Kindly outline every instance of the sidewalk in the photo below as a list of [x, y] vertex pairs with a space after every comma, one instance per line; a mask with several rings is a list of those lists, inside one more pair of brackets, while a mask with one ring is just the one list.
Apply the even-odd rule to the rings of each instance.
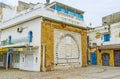
[[44, 72], [34, 72], [24, 71], [13, 69], [9, 69], [7, 72], [5, 69], [1, 69], [0, 67], [0, 79], [120, 79], [120, 67], [113, 67], [97, 66], [89, 66], [87, 67], [79, 68], [63, 70], [54, 71]]

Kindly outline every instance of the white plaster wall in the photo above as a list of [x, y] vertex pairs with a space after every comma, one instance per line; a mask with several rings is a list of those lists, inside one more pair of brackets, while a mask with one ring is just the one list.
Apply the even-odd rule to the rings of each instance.
[[[33, 57], [33, 53], [31, 52], [24, 52], [26, 53], [21, 53], [20, 58], [20, 69], [25, 70], [33, 71], [33, 62], [31, 62], [34, 61]], [[27, 62], [25, 62], [29, 59], [27, 59], [27, 55], [32, 55], [32, 60], [32, 61]], [[27, 63], [31, 63], [31, 65], [29, 64]]]
[[[22, 70], [29, 70], [29, 71], [40, 71], [40, 61], [41, 59], [40, 59], [40, 51], [39, 50], [40, 50], [40, 48], [34, 49], [30, 51], [28, 50], [28, 51], [22, 52], [20, 53], [20, 66], [19, 69], [22, 69]], [[26, 55], [32, 55], [32, 61], [26, 62], [26, 60], [29, 60], [26, 58]], [[26, 63], [31, 63], [31, 66]], [[36, 61], [36, 57], [37, 57], [37, 61]], [[32, 62], [33, 61], [33, 62]]]

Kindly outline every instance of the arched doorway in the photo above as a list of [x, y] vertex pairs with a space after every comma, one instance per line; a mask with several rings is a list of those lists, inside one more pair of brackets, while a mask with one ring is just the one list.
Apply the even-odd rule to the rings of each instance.
[[109, 61], [110, 57], [108, 53], [103, 53], [102, 56], [102, 65], [105, 66], [109, 66]]

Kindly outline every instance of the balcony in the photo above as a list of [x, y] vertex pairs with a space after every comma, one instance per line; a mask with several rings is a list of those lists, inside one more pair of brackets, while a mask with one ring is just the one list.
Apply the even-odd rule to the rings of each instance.
[[20, 44], [18, 45], [25, 44], [27, 41], [28, 43], [28, 37], [21, 37], [23, 38], [19, 38], [11, 40], [11, 43], [8, 42], [8, 39], [1, 41], [1, 45], [0, 46], [4, 46], [13, 45]]
[[55, 9], [50, 8], [46, 8], [46, 10], [44, 10], [44, 13], [50, 13], [46, 15], [44, 15], [49, 17], [54, 16], [52, 18], [56, 20], [62, 21], [67, 23], [79, 26], [84, 26], [85, 28], [85, 25], [84, 20], [76, 17], [69, 14], [67, 14], [63, 12], [54, 10]]

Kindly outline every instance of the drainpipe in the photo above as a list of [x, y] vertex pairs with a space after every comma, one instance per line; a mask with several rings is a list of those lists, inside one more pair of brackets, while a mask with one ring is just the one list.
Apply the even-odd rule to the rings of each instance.
[[42, 60], [42, 71], [45, 72], [46, 71], [45, 64], [45, 52], [46, 44], [42, 44], [43, 50], [42, 54], [43, 53], [42, 58], [43, 62]]

